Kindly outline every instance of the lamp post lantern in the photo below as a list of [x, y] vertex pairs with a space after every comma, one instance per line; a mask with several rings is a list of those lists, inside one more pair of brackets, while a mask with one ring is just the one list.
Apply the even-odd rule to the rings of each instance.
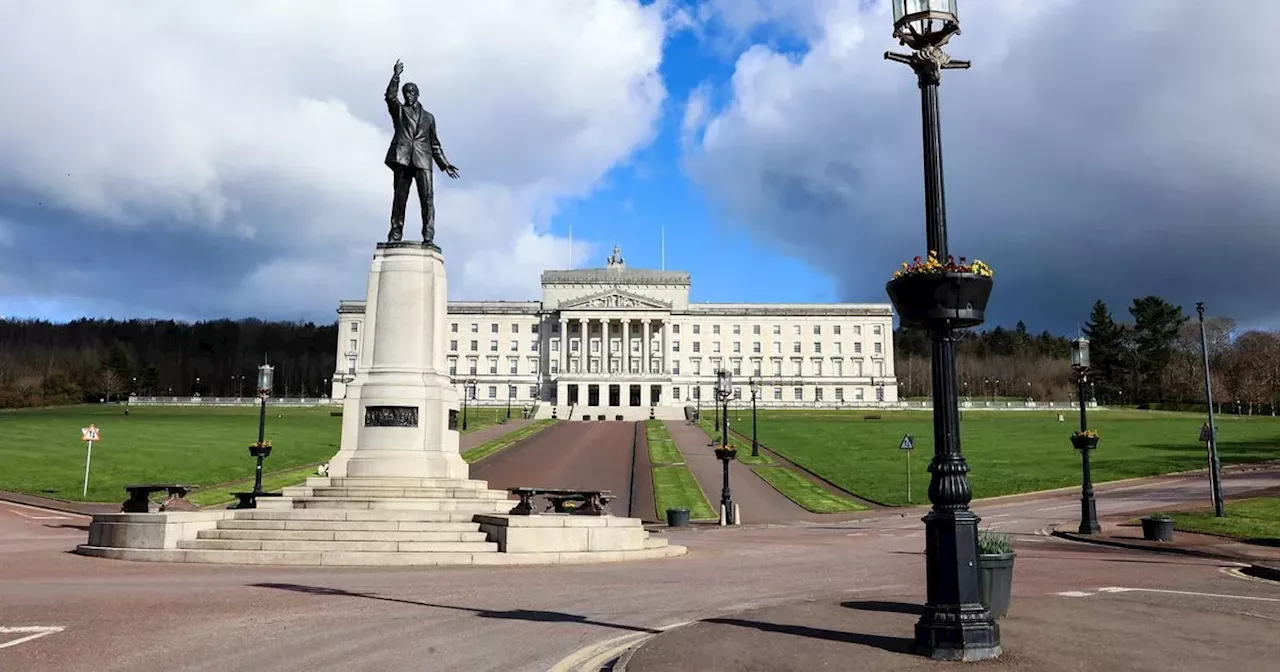
[[736, 514], [730, 488], [729, 464], [736, 456], [736, 450], [730, 444], [728, 434], [728, 401], [732, 393], [732, 374], [727, 370], [721, 369], [717, 371], [717, 377], [715, 391], [718, 403], [717, 408], [723, 403], [723, 424], [721, 428], [721, 445], [715, 452], [717, 458], [722, 461], [723, 473], [723, 483], [721, 496], [722, 514], [722, 519], [726, 525], [736, 525]]
[[1077, 379], [1077, 394], [1080, 400], [1080, 430], [1072, 436], [1072, 444], [1082, 455], [1082, 476], [1081, 519], [1078, 531], [1082, 534], [1095, 534], [1101, 532], [1097, 516], [1096, 503], [1091, 477], [1090, 453], [1097, 448], [1098, 436], [1088, 430], [1085, 390], [1090, 366], [1089, 341], [1083, 337], [1079, 337], [1071, 342], [1071, 363]]
[[[998, 624], [981, 601], [979, 590], [977, 528], [980, 518], [969, 509], [972, 492], [961, 447], [955, 352], [955, 328], [981, 323], [946, 317], [930, 317], [922, 323], [930, 331], [934, 438], [934, 454], [927, 470], [932, 474], [928, 492], [932, 508], [925, 516], [927, 595], [923, 611], [915, 627], [915, 648], [934, 659], [972, 661], [998, 657], [1002, 651]], [[941, 260], [949, 259], [946, 222], [938, 96], [942, 69], [969, 68], [969, 62], [954, 60], [940, 48], [960, 32], [955, 0], [892, 0], [894, 37], [911, 50], [910, 54], [885, 53], [885, 58], [912, 67], [921, 95], [926, 234], [927, 250]]]
[[467, 431], [468, 427], [468, 418], [467, 407], [468, 399], [473, 398], [476, 381], [474, 378], [467, 378], [463, 380], [463, 388], [462, 413], [463, 417], [462, 422], [462, 431]]
[[760, 389], [760, 381], [758, 377], [752, 377], [750, 380], [750, 386], [752, 405], [752, 457], [759, 457], [759, 448], [757, 428], [757, 400]]
[[274, 367], [264, 364], [258, 368], [257, 388], [260, 399], [260, 413], [258, 433], [258, 440], [250, 449], [250, 455], [256, 458], [255, 481], [253, 492], [256, 495], [262, 493], [263, 460], [271, 453], [271, 444], [265, 441], [265, 422], [267, 401], [272, 392], [274, 377]]
[[1206, 401], [1208, 410], [1208, 443], [1210, 465], [1211, 491], [1216, 517], [1225, 517], [1225, 504], [1221, 481], [1221, 466], [1216, 438], [1216, 426], [1214, 422], [1214, 415], [1208, 352], [1204, 320], [1204, 302], [1197, 302], [1196, 307], [1199, 322], [1200, 330], [1205, 381]]

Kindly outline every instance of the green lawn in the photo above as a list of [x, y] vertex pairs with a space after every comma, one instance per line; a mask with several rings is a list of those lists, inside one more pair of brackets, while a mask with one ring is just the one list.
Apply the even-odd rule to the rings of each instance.
[[651, 465], [683, 464], [685, 460], [676, 445], [667, 432], [661, 420], [647, 420], [646, 425], [646, 435], [650, 461]]
[[834, 513], [867, 510], [866, 506], [842, 496], [831, 493], [789, 468], [782, 466], [755, 466], [753, 471], [782, 494], [810, 512], [819, 513]]
[[[252, 491], [254, 479], [251, 477], [230, 483], [200, 489], [187, 497], [188, 501], [202, 507], [208, 507], [233, 502], [236, 498], [230, 493]], [[284, 488], [303, 484], [310, 477], [317, 477], [316, 466], [307, 466], [270, 473], [263, 473], [263, 492], [278, 492]]]
[[489, 456], [535, 434], [555, 422], [555, 420], [545, 419], [536, 421], [528, 425], [491, 440], [462, 453], [463, 459], [469, 463], [473, 463]]
[[[738, 449], [737, 460], [742, 463], [750, 466], [759, 465], [771, 465], [775, 463], [765, 452], [753, 457], [751, 453], [751, 441], [733, 433], [742, 429], [735, 429], [736, 420], [731, 419], [730, 426], [729, 441], [731, 445]], [[714, 416], [704, 415], [699, 421], [699, 425], [710, 438], [714, 438], [718, 443], [721, 439], [721, 431], [716, 427]], [[750, 422], [749, 415], [746, 422]]]
[[698, 485], [692, 473], [684, 465], [653, 466], [652, 475], [657, 514], [660, 520], [665, 520], [666, 509], [689, 508], [691, 520], [719, 519], [719, 515], [713, 509]]
[[1226, 502], [1226, 517], [1216, 518], [1212, 509], [1171, 514], [1175, 521], [1175, 530], [1224, 536], [1248, 542], [1270, 545], [1280, 545], [1280, 497], [1261, 497], [1257, 498]]
[[[776, 452], [849, 491], [872, 500], [894, 505], [906, 505], [906, 456], [897, 448], [904, 434], [913, 434], [916, 449], [911, 457], [913, 503], [927, 502], [928, 475], [926, 468], [933, 451], [931, 413], [922, 412], [810, 411], [759, 411], [759, 440]], [[977, 411], [964, 413], [961, 426], [963, 450], [971, 469], [970, 475], [975, 498], [1079, 485], [1080, 456], [1070, 445], [1069, 434], [1078, 427], [1078, 413], [1063, 411], [1064, 422], [1057, 422], [1058, 412], [1022, 412]], [[1204, 416], [1169, 412], [1104, 410], [1089, 413], [1090, 426], [1101, 433], [1100, 447], [1092, 456], [1094, 482], [1098, 482], [1204, 468], [1207, 464], [1205, 446], [1197, 440]], [[1280, 418], [1218, 416], [1220, 455], [1224, 464], [1280, 459]], [[750, 426], [750, 411], [732, 410], [731, 421], [739, 427]], [[880, 415], [881, 420], [865, 420], [867, 415]]]

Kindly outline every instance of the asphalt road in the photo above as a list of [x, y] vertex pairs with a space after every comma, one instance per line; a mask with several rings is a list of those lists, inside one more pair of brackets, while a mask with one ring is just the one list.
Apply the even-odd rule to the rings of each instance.
[[[922, 510], [854, 516], [844, 522], [782, 526], [693, 529], [670, 534], [673, 542], [689, 546], [689, 556], [648, 562], [527, 568], [284, 568], [133, 563], [80, 557], [67, 552], [85, 538], [83, 518], [0, 504], [0, 669], [25, 671], [194, 670], [545, 670], [584, 647], [621, 636], [647, 634], [669, 625], [809, 599], [897, 597], [923, 599]], [[1106, 594], [1103, 587], [1242, 595], [1276, 588], [1224, 576], [1221, 562], [1078, 544], [1043, 535], [1044, 527], [1076, 519], [1075, 492], [1064, 492], [974, 503], [986, 526], [1014, 533], [1018, 556], [1013, 609], [1027, 599], [1140, 601], [1152, 610], [1137, 623], [1157, 632], [1163, 614], [1187, 630], [1212, 598], [1238, 611], [1240, 600], [1132, 590]], [[1208, 501], [1204, 477], [1182, 477], [1098, 487], [1101, 513], [1144, 512], [1183, 499]], [[566, 473], [566, 484], [619, 486], [606, 480], [577, 481], [571, 458], [608, 444], [584, 439], [560, 446], [566, 455], [507, 456], [513, 466], [484, 467], [528, 483], [542, 473]], [[1227, 475], [1227, 497], [1280, 484], [1280, 470]], [[602, 436], [629, 430], [630, 425], [591, 424]], [[1226, 627], [1232, 621], [1208, 619], [1205, 627]], [[537, 464], [557, 459], [555, 472]], [[1251, 669], [1238, 660], [1232, 669]]]

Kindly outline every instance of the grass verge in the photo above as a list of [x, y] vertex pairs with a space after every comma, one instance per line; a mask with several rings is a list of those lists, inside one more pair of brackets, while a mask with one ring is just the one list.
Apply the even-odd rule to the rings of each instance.
[[[254, 483], [253, 477], [198, 490], [193, 493], [186, 499], [199, 507], [208, 507], [233, 502], [236, 498], [230, 493], [251, 491]], [[316, 465], [263, 474], [263, 492], [277, 492], [284, 488], [304, 484], [307, 478], [316, 476]]]
[[1261, 497], [1227, 502], [1225, 518], [1217, 518], [1211, 510], [1171, 513], [1175, 523], [1175, 529], [1182, 531], [1228, 537], [1249, 543], [1273, 546], [1280, 545], [1280, 497]]
[[504, 449], [518, 442], [535, 434], [556, 421], [545, 419], [540, 420], [463, 452], [462, 457], [467, 463], [474, 463]]
[[690, 470], [682, 464], [652, 467], [652, 475], [657, 513], [660, 520], [665, 520], [666, 509], [684, 508], [688, 509], [692, 520], [718, 519], [718, 515], [712, 508]]
[[[733, 434], [731, 421], [731, 430], [729, 436], [729, 443], [738, 449], [737, 461], [749, 466], [776, 464], [774, 460], [764, 453], [757, 456], [751, 456], [751, 442]], [[720, 441], [722, 436], [719, 428], [715, 427], [714, 417], [703, 416], [699, 421], [699, 427], [711, 438]]]
[[650, 461], [651, 465], [683, 464], [685, 460], [676, 445], [667, 432], [661, 420], [647, 420], [645, 428]]
[[757, 466], [752, 468], [756, 474], [782, 494], [803, 508], [814, 513], [835, 513], [868, 510], [866, 506], [852, 500], [827, 491], [789, 468], [781, 466]]

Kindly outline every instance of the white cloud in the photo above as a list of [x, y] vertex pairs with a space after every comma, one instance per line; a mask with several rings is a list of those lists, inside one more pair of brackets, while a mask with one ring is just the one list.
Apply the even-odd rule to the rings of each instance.
[[[382, 95], [396, 58], [405, 61], [404, 80], [419, 83], [424, 104], [437, 118], [445, 151], [462, 172], [460, 181], [437, 174], [437, 238], [448, 256], [455, 296], [530, 296], [536, 289], [536, 271], [565, 257], [565, 242], [549, 234], [546, 223], [563, 199], [587, 194], [605, 172], [651, 140], [666, 93], [657, 71], [667, 28], [665, 2], [642, 7], [634, 0], [518, 0], [351, 3], [240, 0], [213, 4], [139, 0], [128, 5], [70, 1], [22, 4], [0, 26], [0, 88], [7, 96], [0, 114], [0, 189], [118, 230], [188, 230], [208, 236], [250, 240], [269, 255], [257, 266], [196, 298], [216, 310], [258, 310], [267, 299], [300, 312], [327, 312], [338, 298], [362, 294], [370, 246], [385, 236], [391, 200], [391, 173], [381, 162], [391, 135]], [[417, 204], [412, 197], [406, 228], [417, 233]], [[262, 287], [291, 287], [266, 299]]]
[[[1280, 118], [1271, 113], [1280, 98], [1268, 79], [1280, 56], [1261, 41], [1240, 39], [1237, 25], [1267, 25], [1280, 19], [1280, 3], [1207, 3], [1196, 0], [1135, 0], [1128, 2], [991, 0], [961, 4], [963, 31], [947, 48], [954, 57], [973, 60], [973, 69], [947, 71], [941, 90], [943, 139], [952, 250], [994, 262], [998, 281], [993, 303], [998, 317], [1055, 327], [1075, 323], [1100, 296], [1122, 315], [1131, 298], [1152, 292], [1188, 307], [1203, 299], [1221, 314], [1280, 321], [1268, 288], [1275, 284], [1263, 259], [1280, 254], [1280, 198], [1273, 186], [1280, 173]], [[770, 0], [757, 0], [726, 10], [725, 25], [741, 30], [759, 20], [782, 21], [782, 29], [809, 39], [801, 57], [760, 44], [740, 54], [729, 87], [729, 104], [710, 114], [702, 140], [687, 156], [688, 169], [721, 207], [757, 236], [831, 274], [850, 300], [883, 298], [883, 282], [900, 260], [923, 252], [920, 104], [914, 76], [905, 66], [883, 60], [885, 50], [903, 51], [892, 39], [887, 2], [815, 0], [790, 4], [784, 13]]]

